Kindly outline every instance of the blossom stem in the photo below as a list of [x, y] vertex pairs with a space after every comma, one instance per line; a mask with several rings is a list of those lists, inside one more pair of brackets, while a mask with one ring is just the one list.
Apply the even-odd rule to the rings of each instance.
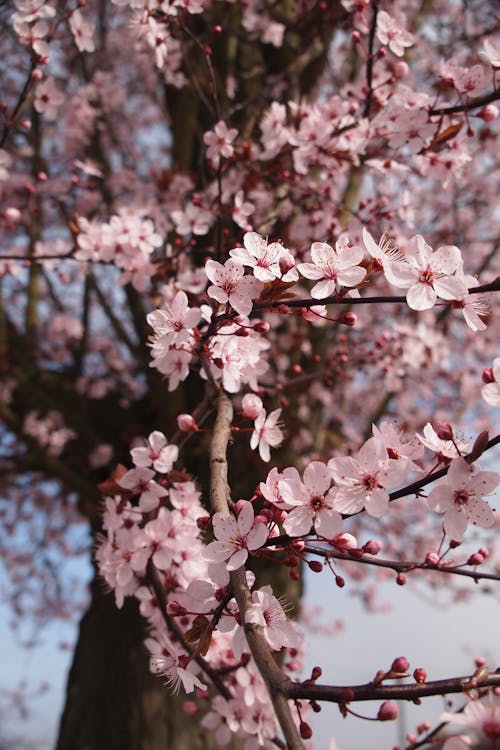
[[[275, 661], [264, 637], [261, 627], [250, 623], [246, 623], [246, 614], [251, 602], [251, 598], [246, 579], [245, 568], [242, 567], [230, 573], [231, 586], [239, 608], [242, 623], [245, 623], [245, 633], [251, 654], [268, 690], [280, 726], [289, 750], [304, 750], [304, 746], [292, 717], [288, 703], [287, 696], [292, 684], [291, 680], [284, 675]], [[211, 505], [214, 512], [228, 513], [230, 494], [228, 481], [227, 448], [230, 437], [233, 414], [233, 408], [230, 398], [220, 389], [216, 397], [216, 416], [210, 448], [210, 466], [211, 470], [210, 487]]]

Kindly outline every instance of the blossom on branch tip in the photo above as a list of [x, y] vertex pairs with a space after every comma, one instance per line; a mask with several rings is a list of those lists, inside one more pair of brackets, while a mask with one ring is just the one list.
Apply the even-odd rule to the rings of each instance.
[[495, 519], [494, 513], [490, 506], [482, 497], [492, 492], [500, 482], [500, 475], [495, 472], [479, 471], [476, 465], [467, 463], [462, 457], [452, 459], [445, 481], [439, 484], [428, 495], [428, 504], [432, 511], [444, 514], [443, 523], [444, 531], [454, 540], [462, 542], [468, 522], [483, 528], [488, 528], [494, 525]]

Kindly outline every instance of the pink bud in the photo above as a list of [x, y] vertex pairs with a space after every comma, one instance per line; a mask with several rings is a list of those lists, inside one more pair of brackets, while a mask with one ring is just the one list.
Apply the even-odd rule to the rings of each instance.
[[482, 374], [482, 379], [483, 383], [488, 384], [496, 381], [493, 373], [493, 369], [491, 367], [485, 369]]
[[47, 181], [48, 177], [46, 173], [42, 171], [40, 171], [37, 173], [37, 177], [40, 182], [44, 182]]
[[201, 531], [205, 531], [209, 528], [211, 520], [209, 516], [205, 516], [197, 518], [196, 522], [197, 526]]
[[394, 720], [398, 717], [399, 711], [397, 706], [394, 702], [390, 701], [385, 701], [380, 707], [377, 714], [377, 719], [380, 721], [389, 721]]
[[489, 550], [486, 548], [485, 547], [481, 547], [478, 551], [482, 556], [482, 557], [486, 559], [487, 558], [490, 556]]
[[423, 722], [417, 726], [417, 730], [418, 734], [421, 734], [428, 731], [431, 727], [431, 725], [429, 721], [425, 721]]
[[406, 578], [404, 574], [400, 573], [399, 573], [396, 578], [396, 584], [402, 586], [406, 584]]
[[357, 317], [355, 313], [351, 312], [347, 312], [341, 316], [340, 321], [341, 323], [346, 325], [350, 327], [354, 327], [356, 325], [357, 321]]
[[382, 547], [382, 543], [378, 540], [370, 540], [364, 544], [362, 548], [365, 553], [372, 555], [377, 555], [381, 551]]
[[404, 657], [397, 657], [393, 662], [390, 669], [391, 672], [399, 673], [401, 674], [407, 672], [410, 666], [409, 661]]
[[279, 266], [281, 274], [284, 275], [289, 271], [295, 266], [295, 260], [291, 254], [285, 253], [280, 257], [279, 262]]
[[477, 552], [469, 556], [467, 563], [469, 565], [480, 565], [484, 560], [483, 556], [478, 552]]
[[254, 523], [257, 524], [259, 523], [262, 524], [266, 525], [268, 523], [268, 519], [263, 515], [259, 514], [254, 517]]
[[440, 440], [449, 440], [453, 439], [453, 428], [449, 423], [439, 422], [436, 428], [436, 433]]
[[38, 68], [36, 68], [32, 71], [31, 76], [32, 80], [37, 81], [41, 81], [43, 77], [43, 72]]
[[263, 410], [263, 405], [262, 401], [258, 395], [254, 394], [246, 394], [242, 400], [242, 416], [247, 419], [255, 420]]
[[425, 559], [425, 563], [428, 565], [435, 566], [439, 564], [440, 559], [438, 554], [436, 553], [427, 553]]
[[180, 414], [177, 418], [177, 424], [179, 429], [183, 432], [195, 432], [199, 429], [193, 417], [189, 414]]
[[396, 79], [401, 79], [407, 76], [409, 71], [409, 67], [404, 61], [399, 61], [394, 65], [393, 69], [394, 75]]
[[413, 676], [415, 680], [418, 684], [422, 684], [426, 682], [427, 676], [427, 675], [426, 671], [422, 668], [416, 668], [413, 673]]
[[498, 118], [499, 114], [499, 110], [496, 106], [492, 104], [488, 104], [483, 107], [477, 115], [482, 118], [485, 122], [493, 121]]
[[352, 550], [357, 548], [357, 542], [354, 536], [346, 532], [340, 534], [329, 540], [329, 544], [343, 550]]
[[197, 704], [193, 701], [185, 701], [183, 705], [183, 709], [184, 713], [188, 716], [194, 716], [199, 712], [199, 708]]
[[266, 321], [258, 321], [258, 322], [254, 324], [253, 329], [255, 332], [262, 333], [264, 334], [269, 332], [270, 328], [270, 324]]

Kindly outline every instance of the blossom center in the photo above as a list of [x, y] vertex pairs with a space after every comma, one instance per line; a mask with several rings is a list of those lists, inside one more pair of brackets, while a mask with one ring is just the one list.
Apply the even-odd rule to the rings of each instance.
[[459, 490], [454, 493], [454, 501], [455, 505], [461, 506], [467, 504], [470, 498], [471, 493], [465, 490]]
[[429, 268], [427, 268], [421, 272], [419, 278], [420, 283], [425, 284], [432, 286], [435, 277], [433, 271]]
[[315, 495], [310, 498], [309, 503], [310, 508], [315, 512], [319, 512], [325, 505], [324, 497], [320, 495]]

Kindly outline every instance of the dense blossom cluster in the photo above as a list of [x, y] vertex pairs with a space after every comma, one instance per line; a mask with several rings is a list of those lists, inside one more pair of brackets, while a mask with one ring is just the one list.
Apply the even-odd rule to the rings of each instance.
[[[20, 62], [7, 71], [0, 109], [1, 354], [0, 415], [5, 431], [1, 462], [20, 513], [0, 507], [10, 544], [7, 567], [26, 566], [25, 539], [44, 541], [56, 535], [53, 519], [42, 533], [13, 533], [27, 516], [19, 499], [26, 483], [15, 463], [40, 485], [33, 502], [49, 510], [57, 497], [71, 512], [76, 500], [94, 529], [99, 525], [96, 483], [106, 495], [95, 559], [120, 608], [134, 596], [147, 623], [150, 667], [175, 691], [189, 692], [185, 713], [196, 714], [221, 746], [237, 735], [248, 750], [281, 746], [281, 732], [293, 750], [311, 735], [306, 713], [319, 707], [312, 693], [320, 673], [300, 682], [305, 636], [286, 599], [251, 571], [262, 563], [300, 580], [300, 565], [331, 576], [340, 589], [349, 574], [369, 611], [378, 607], [366, 571], [375, 558], [403, 584], [409, 571], [422, 568], [433, 579], [458, 573], [478, 580], [487, 557], [499, 579], [498, 553], [489, 545], [497, 526], [492, 497], [500, 478], [488, 462], [492, 411], [500, 405], [500, 360], [492, 294], [498, 291], [497, 135], [500, 56], [488, 9], [469, 14], [466, 4], [381, 0], [303, 1], [115, 0], [111, 3], [15, 0], [0, 18], [9, 53]], [[468, 685], [464, 712], [442, 716], [464, 731], [445, 740], [446, 750], [498, 743], [500, 734], [493, 675], [481, 668]], [[402, 657], [370, 683], [371, 695], [385, 680], [407, 679], [408, 665]], [[209, 477], [194, 476], [187, 446], [210, 456]], [[345, 716], [358, 696], [323, 686]], [[379, 706], [378, 721], [395, 719], [398, 707], [390, 700]], [[476, 551], [457, 558], [481, 529], [489, 533]], [[242, 493], [229, 488], [229, 477], [245, 473]], [[426, 682], [425, 671], [416, 669], [414, 689]], [[67, 611], [53, 595], [53, 611]]]

